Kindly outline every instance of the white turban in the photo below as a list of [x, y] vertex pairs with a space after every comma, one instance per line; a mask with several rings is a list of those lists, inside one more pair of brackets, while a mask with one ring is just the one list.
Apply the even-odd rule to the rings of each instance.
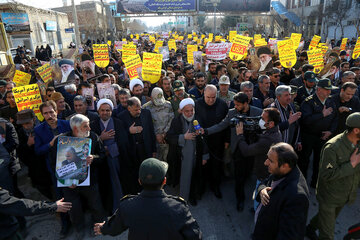
[[97, 109], [98, 109], [100, 108], [102, 104], [106, 104], [110, 105], [112, 111], [113, 109], [113, 105], [112, 101], [106, 98], [103, 98], [99, 100], [97, 104]]
[[191, 98], [187, 98], [183, 99], [180, 103], [179, 108], [181, 110], [187, 105], [192, 104], [190, 105], [195, 106], [194, 100]]
[[144, 86], [143, 82], [139, 79], [135, 78], [136, 79], [131, 80], [129, 84], [130, 91], [133, 91], [133, 87], [138, 84], [142, 86], [143, 89], [144, 87]]

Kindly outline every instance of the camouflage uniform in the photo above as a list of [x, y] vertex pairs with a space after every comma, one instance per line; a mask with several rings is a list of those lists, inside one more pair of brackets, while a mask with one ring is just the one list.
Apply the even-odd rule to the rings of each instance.
[[[151, 112], [154, 127], [155, 133], [156, 135], [161, 134], [165, 135], [168, 130], [169, 130], [171, 122], [174, 117], [174, 113], [170, 102], [169, 101], [165, 101], [165, 103], [159, 106], [156, 105], [152, 102], [154, 101], [150, 101], [148, 102], [142, 106], [142, 108], [147, 109]], [[157, 158], [162, 161], [166, 161], [169, 148], [169, 144], [161, 144], [157, 143]]]
[[232, 92], [233, 91], [228, 91], [227, 95], [225, 96], [221, 96], [219, 90], [217, 93], [217, 97], [225, 101], [228, 107], [230, 106], [231, 102], [232, 102], [234, 97], [236, 93]]

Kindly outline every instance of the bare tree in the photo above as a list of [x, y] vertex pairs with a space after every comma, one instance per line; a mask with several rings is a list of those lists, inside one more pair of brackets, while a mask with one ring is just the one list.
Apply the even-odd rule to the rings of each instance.
[[336, 32], [337, 28], [340, 28], [341, 32], [341, 34], [340, 38], [343, 38], [344, 34], [344, 24], [343, 20], [344, 20], [349, 9], [349, 6], [346, 5], [344, 0], [330, 0], [326, 7], [325, 8], [324, 15], [328, 17], [328, 20], [335, 23], [336, 27], [334, 33], [334, 37], [336, 40]]

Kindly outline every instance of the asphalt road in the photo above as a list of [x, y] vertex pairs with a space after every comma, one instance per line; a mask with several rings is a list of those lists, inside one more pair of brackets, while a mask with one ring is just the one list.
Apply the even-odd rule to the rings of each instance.
[[[250, 200], [255, 183], [255, 177], [252, 177], [248, 182], [246, 189], [247, 199], [245, 203], [245, 210], [241, 213], [237, 212], [235, 207], [236, 201], [234, 191], [234, 181], [230, 179], [222, 181], [221, 190], [223, 194], [223, 199], [217, 199], [212, 192], [207, 191], [195, 207], [189, 206], [193, 215], [198, 222], [203, 233], [204, 240], [242, 240], [250, 239], [254, 224], [254, 219], [253, 215], [250, 211], [253, 202]], [[59, 218], [52, 215], [41, 215], [39, 216], [27, 217], [28, 223], [28, 234], [26, 239], [32, 240], [43, 239], [58, 239], [60, 228]], [[358, 196], [355, 204], [345, 207], [340, 214], [337, 220], [335, 234], [335, 240], [341, 240], [346, 233], [348, 226], [352, 225], [360, 221], [360, 200]], [[21, 189], [27, 197], [34, 199], [44, 199], [39, 193], [30, 186], [29, 181], [23, 173], [20, 179]], [[315, 198], [314, 189], [310, 189], [311, 193], [311, 201], [308, 219], [317, 213], [317, 202]], [[95, 239], [116, 239], [123, 240], [127, 239], [127, 231], [122, 234], [114, 238], [113, 237], [97, 236]], [[85, 234], [85, 239], [94, 239], [90, 235], [90, 225]], [[178, 190], [167, 187], [165, 189], [169, 194], [174, 193]], [[75, 239], [72, 233], [68, 239]], [[88, 215], [88, 222], [90, 218]]]

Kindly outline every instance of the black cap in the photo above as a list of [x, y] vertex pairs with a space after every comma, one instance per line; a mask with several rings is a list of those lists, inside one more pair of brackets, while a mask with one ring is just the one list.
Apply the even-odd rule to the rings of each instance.
[[148, 158], [141, 163], [139, 171], [139, 178], [142, 184], [157, 184], [161, 183], [164, 179], [168, 168], [168, 164], [155, 158]]
[[317, 85], [318, 87], [323, 88], [329, 90], [331, 90], [335, 88], [333, 87], [330, 79], [326, 78], [322, 79], [320, 79]]

